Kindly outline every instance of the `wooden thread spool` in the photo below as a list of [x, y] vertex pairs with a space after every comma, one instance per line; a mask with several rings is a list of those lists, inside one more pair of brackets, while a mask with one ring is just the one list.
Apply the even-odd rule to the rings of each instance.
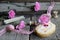
[[46, 27], [42, 26], [44, 25], [39, 25], [35, 28], [35, 32], [38, 36], [43, 38], [46, 37], [47, 37], [54, 33], [56, 29], [56, 25], [51, 22], [48, 23], [50, 24]]

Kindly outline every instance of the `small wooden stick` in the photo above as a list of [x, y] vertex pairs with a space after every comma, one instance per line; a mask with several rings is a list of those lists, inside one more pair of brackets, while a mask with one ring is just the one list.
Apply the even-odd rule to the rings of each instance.
[[6, 28], [5, 28], [1, 30], [0, 31], [0, 36], [1, 36], [6, 33]]
[[11, 18], [13, 19], [4, 20], [4, 23], [7, 24], [13, 22], [18, 21], [22, 19], [26, 19], [25, 18], [24, 16], [18, 16], [20, 17]]

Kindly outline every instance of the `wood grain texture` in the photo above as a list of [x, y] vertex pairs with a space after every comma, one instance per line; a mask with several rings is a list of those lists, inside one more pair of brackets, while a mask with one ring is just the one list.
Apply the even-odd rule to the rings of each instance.
[[[60, 14], [59, 17], [56, 19], [51, 19], [54, 24], [55, 22], [56, 26], [56, 32], [54, 34], [47, 38], [41, 38], [43, 39], [39, 38], [36, 34], [31, 34], [30, 36], [28, 35], [17, 34], [13, 32], [4, 34], [4, 35], [0, 37], [0, 40], [30, 40], [28, 39], [33, 40], [58, 40], [59, 39], [60, 40]], [[0, 30], [5, 27], [6, 26], [0, 26]], [[30, 30], [30, 27], [28, 26], [25, 28], [28, 30]], [[8, 9], [6, 7], [8, 6], [4, 7], [5, 8], [7, 9], [8, 12]], [[29, 14], [28, 16], [26, 16], [28, 19]], [[3, 10], [5, 10], [4, 8]], [[29, 11], [28, 13], [30, 13]], [[40, 13], [39, 11], [38, 13]], [[29, 39], [29, 37], [30, 37], [30, 38]]]
[[[18, 12], [25, 12], [23, 11], [28, 12], [28, 11], [32, 12], [32, 9], [31, 11], [30, 7], [35, 5], [35, 3], [26, 3], [26, 5], [23, 3], [0, 3], [0, 12], [7, 12], [11, 9], [15, 9], [17, 13]], [[48, 6], [49, 8], [50, 3], [48, 2], [44, 3], [43, 1], [41, 4], [41, 9], [39, 10], [47, 10]], [[56, 2], [55, 6], [54, 6], [53, 10], [60, 10], [60, 2]], [[28, 9], [28, 7], [29, 7], [29, 8]]]
[[[50, 2], [52, 0], [0, 0], [1, 1], [5, 1], [16, 2], [34, 2], [38, 1], [43, 2]], [[56, 2], [60, 2], [60, 0], [53, 0]]]
[[[56, 26], [56, 32], [52, 35], [50, 37], [44, 38], [40, 38], [35, 34], [31, 34], [30, 36], [28, 35], [17, 34], [13, 32], [4, 34], [4, 35], [0, 37], [0, 40], [30, 40], [28, 39], [33, 40], [56, 40], [60, 39], [60, 26], [59, 28], [60, 24], [60, 13], [58, 16], [59, 16], [57, 19], [52, 19], [54, 18], [51, 19], [54, 24], [55, 22]], [[5, 27], [6, 26], [0, 26], [0, 30]], [[26, 28], [28, 31], [30, 29], [28, 25]], [[30, 38], [29, 39], [29, 37], [30, 37]]]

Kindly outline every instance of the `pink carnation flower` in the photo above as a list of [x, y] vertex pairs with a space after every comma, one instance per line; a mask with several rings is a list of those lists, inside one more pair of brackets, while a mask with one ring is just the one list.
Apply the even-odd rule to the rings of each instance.
[[41, 3], [37, 2], [36, 1], [34, 9], [35, 11], [39, 11], [40, 9], [40, 4]]
[[23, 21], [22, 20], [18, 26], [17, 24], [16, 28], [20, 29], [19, 28], [21, 29], [25, 27], [25, 22]]
[[41, 23], [44, 25], [48, 25], [48, 23], [50, 19], [50, 17], [46, 14], [44, 14], [40, 16], [38, 20], [40, 24]]
[[14, 18], [15, 16], [15, 12], [12, 10], [10, 10], [8, 14], [9, 14], [9, 18]]
[[15, 32], [19, 34], [19, 33], [24, 34], [29, 34], [33, 33], [34, 30], [30, 31], [22, 29], [25, 27], [25, 22], [23, 21], [21, 21], [19, 25], [15, 26], [17, 27], [15, 28], [19, 30], [14, 30]]

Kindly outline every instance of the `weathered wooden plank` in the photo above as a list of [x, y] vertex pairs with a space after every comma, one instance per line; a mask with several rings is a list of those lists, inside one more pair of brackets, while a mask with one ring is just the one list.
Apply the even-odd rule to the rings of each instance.
[[[8, 3], [10, 4], [6, 3], [0, 3], [0, 12], [9, 11], [11, 9], [15, 9], [17, 11], [31, 11], [31, 9], [26, 7], [30, 7], [34, 5], [34, 3], [26, 3], [26, 5], [23, 4], [25, 3], [10, 3], [12, 4]], [[39, 10], [47, 10], [47, 9], [50, 4], [51, 3], [48, 3], [44, 2], [46, 3], [41, 3], [41, 9]], [[53, 10], [60, 10], [60, 2], [56, 2], [56, 4]]]
[[[43, 2], [50, 2], [52, 0], [0, 0], [1, 1], [5, 1], [16, 2], [34, 2], [38, 1]], [[53, 1], [60, 2], [60, 0], [55, 0]]]

